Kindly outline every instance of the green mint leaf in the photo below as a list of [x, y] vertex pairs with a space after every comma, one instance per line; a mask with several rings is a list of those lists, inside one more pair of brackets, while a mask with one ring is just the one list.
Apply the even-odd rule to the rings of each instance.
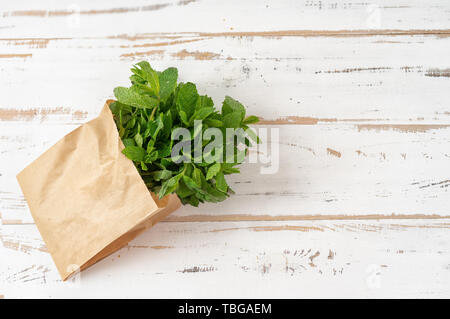
[[155, 161], [158, 157], [158, 151], [155, 150], [145, 156], [145, 160], [144, 158], [145, 163], [151, 163]]
[[169, 68], [165, 70], [159, 75], [160, 91], [160, 97], [162, 101], [166, 101], [169, 96], [173, 93], [177, 85], [178, 71], [176, 68]]
[[130, 146], [135, 146], [136, 144], [134, 140], [135, 139], [127, 138], [122, 140], [124, 141], [123, 142], [125, 147]]
[[214, 112], [214, 108], [212, 107], [203, 107], [201, 108], [196, 110], [194, 114], [192, 116], [189, 122], [190, 122], [191, 126], [192, 124], [193, 126], [194, 120], [203, 120], [208, 117], [208, 116]]
[[171, 177], [172, 176], [172, 172], [168, 170], [161, 170], [157, 171], [153, 171], [152, 174], [151, 174], [155, 181], [165, 180]]
[[179, 175], [174, 176], [166, 181], [162, 183], [162, 185], [158, 195], [160, 199], [176, 190], [177, 187], [180, 180], [183, 175], [181, 174], [177, 174]]
[[185, 112], [182, 110], [180, 110], [179, 113], [181, 121], [187, 126], [191, 125], [190, 124], [188, 119], [187, 116], [186, 112]]
[[170, 139], [170, 137], [172, 129], [173, 122], [171, 110], [168, 110], [166, 114], [163, 114], [163, 127], [162, 134], [164, 137], [165, 138]]
[[194, 190], [201, 190], [201, 185], [198, 184], [191, 178], [189, 176], [183, 175], [183, 180], [186, 185], [190, 188]]
[[243, 124], [247, 124], [246, 125], [250, 124], [254, 124], [259, 122], [259, 118], [256, 116], [252, 116], [254, 115], [246, 117], [243, 121]]
[[198, 99], [198, 95], [197, 90], [195, 84], [189, 82], [185, 84], [180, 84], [180, 86], [177, 97], [177, 101], [176, 101], [178, 109], [186, 113], [187, 118], [190, 118], [194, 112], [197, 99]]
[[119, 117], [123, 114], [131, 113], [132, 109], [129, 105], [126, 105], [121, 103], [117, 101], [114, 102], [110, 104], [110, 108], [112, 112], [115, 116]]
[[180, 180], [180, 181], [176, 190], [176, 193], [180, 199], [184, 202], [183, 199], [185, 199], [185, 198], [195, 194], [195, 191], [187, 187], [183, 180]]
[[138, 63], [135, 65], [140, 67], [139, 71], [140, 71], [137, 75], [141, 76], [145, 81], [147, 81], [148, 86], [151, 88], [155, 95], [159, 95], [160, 89], [160, 84], [158, 75], [156, 71], [152, 69], [149, 63], [145, 61], [143, 61]]
[[187, 202], [191, 205], [195, 207], [198, 207], [199, 205], [199, 199], [193, 195], [188, 197]]
[[221, 172], [220, 172], [216, 175], [215, 179], [216, 183], [216, 187], [218, 190], [223, 192], [226, 193], [228, 189], [228, 185], [227, 184], [223, 173]]
[[136, 119], [134, 116], [132, 119], [127, 122], [126, 127], [128, 129], [133, 129], [136, 123]]
[[209, 96], [205, 95], [201, 96], [199, 96], [196, 102], [196, 109], [207, 108], [215, 106], [213, 101]]
[[207, 172], [206, 179], [206, 180], [210, 180], [211, 179], [220, 171], [221, 167], [220, 163], [216, 163], [209, 167], [209, 168]]
[[122, 87], [118, 87], [114, 89], [114, 94], [117, 99], [121, 103], [139, 108], [152, 108], [157, 107], [158, 103], [157, 99], [147, 96], [139, 94], [135, 89]]
[[147, 154], [145, 150], [141, 147], [137, 146], [126, 146], [122, 151], [123, 154], [128, 158], [134, 161], [138, 162], [142, 162]]
[[244, 119], [246, 111], [245, 110], [244, 106], [238, 101], [228, 96], [227, 95], [222, 105], [222, 115], [225, 116], [231, 113], [237, 112], [240, 114], [240, 118], [239, 123]]
[[139, 72], [137, 68], [133, 68], [132, 71], [136, 74], [131, 75], [130, 78], [131, 83], [135, 85], [144, 85], [146, 82], [145, 78], [144, 80], [140, 75], [137, 75], [136, 72]]
[[136, 141], [137, 146], [142, 147], [143, 141], [143, 137], [138, 133], [137, 133], [134, 138], [135, 143]]
[[223, 117], [223, 122], [225, 127], [230, 128], [237, 128], [241, 127], [241, 117], [242, 119], [241, 113], [237, 112], [231, 112], [233, 113], [229, 113]]
[[172, 150], [173, 142], [174, 141], [170, 140], [166, 142], [159, 145], [158, 150], [159, 148], [158, 154], [160, 158], [164, 158], [170, 155]]
[[209, 183], [207, 183], [206, 188], [208, 193], [212, 198], [211, 202], [219, 202], [225, 200], [227, 197], [227, 195], [211, 186]]
[[211, 127], [221, 127], [223, 126], [223, 122], [221, 121], [220, 120], [207, 118], [208, 119], [205, 119], [204, 123]]
[[203, 175], [200, 169], [196, 168], [195, 167], [192, 174], [192, 178], [197, 185], [201, 185], [202, 183], [202, 175]]
[[224, 174], [227, 174], [240, 173], [240, 170], [236, 168], [228, 168], [223, 170]]
[[[163, 127], [164, 126], [163, 121], [161, 117], [158, 117], [158, 118], [149, 123], [150, 135], [153, 139], [156, 139], [157, 136], [160, 131]], [[161, 115], [162, 117], [162, 114]]]

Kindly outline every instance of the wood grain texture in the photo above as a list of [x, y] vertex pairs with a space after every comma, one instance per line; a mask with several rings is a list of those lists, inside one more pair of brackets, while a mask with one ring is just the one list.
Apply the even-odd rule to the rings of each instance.
[[[264, 175], [260, 173], [262, 164], [242, 164], [243, 175], [230, 176], [229, 181], [236, 194], [218, 206], [209, 203], [197, 208], [183, 207], [174, 214], [173, 218], [202, 215], [207, 220], [212, 220], [210, 216], [227, 215], [235, 219], [249, 215], [256, 216], [304, 216], [324, 215], [349, 216], [374, 215], [380, 218], [388, 218], [392, 215], [437, 216], [450, 216], [447, 205], [449, 196], [450, 177], [447, 169], [450, 158], [449, 148], [450, 128], [436, 128], [421, 132], [389, 129], [383, 130], [360, 130], [357, 125], [350, 124], [284, 125], [279, 127], [280, 142], [276, 145], [279, 149], [279, 168], [276, 174]], [[7, 223], [28, 223], [33, 222], [14, 176], [25, 166], [77, 125], [44, 124], [26, 121], [24, 126], [15, 126], [14, 121], [1, 124], [9, 134], [3, 137], [4, 147], [0, 159], [6, 163], [9, 159], [8, 168], [0, 170], [0, 190], [2, 219]]]
[[[0, 26], [0, 171], [0, 298], [35, 297], [350, 297], [450, 297], [449, 233], [450, 95], [450, 2], [443, 0], [379, 0], [370, 2], [302, 1], [215, 1], [199, 0], [177, 1], [46, 1], [11, 1], [2, 4]], [[262, 117], [257, 129], [278, 128], [281, 141], [267, 135], [268, 146], [279, 148], [280, 158], [278, 174], [260, 175], [261, 164], [243, 164], [241, 175], [230, 178], [230, 185], [237, 193], [223, 204], [181, 209], [117, 253], [81, 275], [81, 285], [60, 282], [14, 177], [20, 170], [67, 133], [96, 116], [115, 86], [126, 85], [130, 66], [143, 58], [159, 69], [177, 65], [182, 81], [193, 81], [219, 105], [226, 94], [237, 98], [247, 106], [248, 113]]]
[[[448, 79], [446, 75], [449, 38], [421, 35], [395, 37], [395, 43], [391, 43], [392, 36], [339, 38], [331, 37], [304, 37], [300, 36], [280, 37], [199, 37], [195, 35], [181, 35], [186, 43], [176, 40], [146, 38], [133, 40], [119, 38], [85, 39], [51, 39], [45, 49], [35, 45], [16, 45], [9, 40], [0, 40], [0, 49], [6, 57], [1, 59], [2, 65], [0, 83], [3, 89], [9, 92], [2, 101], [2, 109], [68, 108], [73, 112], [96, 114], [104, 100], [112, 97], [111, 87], [127, 84], [129, 65], [142, 59], [149, 59], [156, 68], [162, 68], [175, 64], [180, 68], [181, 81], [197, 80], [200, 92], [208, 92], [218, 104], [226, 94], [240, 97], [251, 113], [256, 113], [269, 123], [311, 124], [315, 123], [368, 122], [372, 124], [448, 124], [450, 116], [445, 100], [440, 96], [448, 90]], [[277, 91], [267, 95], [260, 94], [261, 90], [271, 92], [275, 86]], [[21, 94], [24, 86], [31, 89], [29, 94]], [[1, 114], [0, 120], [8, 120], [12, 116]], [[429, 52], [433, 52], [433, 59], [423, 59]], [[161, 45], [168, 41], [177, 43], [171, 45]], [[242, 93], [241, 87], [246, 87], [246, 94]], [[36, 88], [35, 83], [45, 84]]]
[[[67, 282], [62, 283], [48, 253], [40, 249], [42, 242], [35, 225], [10, 226], [2, 232], [2, 242], [11, 244], [1, 252], [6, 261], [1, 265], [0, 276], [2, 287], [10, 298], [19, 297], [26, 291], [28, 296], [39, 297], [61, 296], [66, 297], [180, 297], [246, 297], [374, 297], [448, 297], [450, 283], [448, 238], [450, 223], [446, 220], [424, 221], [404, 220], [400, 221], [333, 221], [265, 222], [177, 223], [161, 223], [94, 267], [82, 273], [76, 283]], [[18, 248], [15, 242], [23, 243]], [[175, 290], [166, 287], [178, 286]]]

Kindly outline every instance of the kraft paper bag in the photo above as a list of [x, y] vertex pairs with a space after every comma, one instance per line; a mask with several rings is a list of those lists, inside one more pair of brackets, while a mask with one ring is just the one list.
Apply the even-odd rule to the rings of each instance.
[[181, 206], [181, 202], [174, 193], [160, 200], [155, 195], [150, 193], [132, 161], [122, 154], [123, 144], [119, 136], [108, 101], [103, 108], [99, 116], [76, 129], [63, 138], [18, 174], [17, 178], [36, 224], [63, 280], [75, 273], [92, 265], [125, 245], [141, 233]]

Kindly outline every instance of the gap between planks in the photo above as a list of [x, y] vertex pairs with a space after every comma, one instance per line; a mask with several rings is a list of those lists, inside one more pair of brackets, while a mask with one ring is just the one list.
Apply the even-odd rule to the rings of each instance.
[[289, 215], [281, 215], [277, 216], [269, 215], [258, 215], [236, 214], [229, 214], [225, 215], [201, 215], [179, 216], [170, 216], [162, 222], [222, 222], [231, 221], [235, 222], [244, 221], [314, 221], [329, 220], [333, 221], [338, 220], [393, 220], [410, 219], [408, 220], [417, 219], [450, 219], [450, 216], [446, 216], [435, 214], [431, 215], [419, 214], [394, 214], [388, 215], [380, 214], [358, 215]]
[[[343, 38], [389, 36], [434, 36], [440, 38], [446, 38], [450, 36], [450, 29], [412, 29], [408, 30], [396, 29], [381, 29], [377, 30], [365, 29], [357, 30], [290, 30], [268, 31], [213, 32], [201, 32], [195, 31], [191, 32], [151, 33], [145, 33], [133, 35], [123, 34], [107, 36], [87, 37], [55, 37], [29, 38], [25, 37], [19, 38], [0, 38], [0, 41], [16, 41], [16, 45], [22, 45], [27, 41], [35, 48], [41, 49], [46, 48], [50, 41], [65, 40], [95, 40], [112, 39], [134, 41], [153, 39], [169, 39], [175, 41], [135, 45], [132, 47], [162, 47], [216, 38], [231, 37], [236, 37], [241, 38], [246, 37], [251, 38], [258, 37], [267, 38], [300, 37], [304, 38], [315, 37]], [[176, 53], [171, 53], [172, 57], [183, 59], [187, 57], [192, 57], [197, 60], [205, 60], [220, 59], [220, 54], [212, 52], [198, 52], [200, 51], [189, 52], [185, 49]], [[120, 57], [127, 58], [135, 58], [141, 56], [156, 55], [160, 55], [164, 54], [164, 50], [151, 50], [153, 51], [124, 53]], [[32, 53], [10, 53], [8, 54], [0, 54], [0, 58], [32, 58]], [[427, 76], [448, 76], [446, 72], [439, 71], [435, 72], [431, 70]], [[186, 37], [190, 39], [185, 40], [181, 39]], [[233, 58], [223, 58], [228, 60]]]
[[[276, 216], [272, 215], [260, 215], [238, 214], [224, 214], [220, 215], [199, 215], [177, 216], [170, 216], [160, 222], [183, 222], [187, 223], [194, 222], [237, 222], [260, 221], [319, 221], [360, 220], [425, 220], [446, 219], [450, 219], [450, 216], [435, 214], [428, 215], [424, 214], [393, 214], [389, 215], [383, 214], [353, 215], [289, 215], [280, 215]], [[35, 223], [29, 222], [23, 222], [20, 220], [3, 220], [1, 224], [4, 225], [32, 225]]]
[[358, 30], [290, 30], [268, 31], [251, 31], [229, 32], [200, 32], [196, 31], [190, 32], [168, 32], [144, 33], [132, 35], [123, 34], [111, 36], [98, 37], [57, 37], [27, 38], [23, 37], [19, 38], [0, 38], [0, 41], [23, 40], [43, 40], [41, 41], [54, 40], [90, 39], [119, 39], [132, 41], [157, 38], [177, 39], [173, 37], [205, 37], [209, 38], [216, 37], [266, 37], [270, 38], [287, 37], [360, 37], [387, 36], [425, 36], [450, 37], [450, 29], [379, 29], [375, 30], [367, 29], [360, 29]]
[[[382, 123], [393, 120], [378, 118], [357, 118], [353, 119], [349, 118], [321, 118], [311, 117], [289, 116], [285, 116], [275, 119], [268, 119], [260, 118], [260, 122], [253, 125], [265, 125], [269, 126], [274, 125], [278, 126], [287, 125], [294, 125], [347, 124], [352, 124], [356, 126], [358, 131], [365, 130], [392, 130], [404, 132], [414, 133], [437, 129], [444, 129], [450, 127], [450, 124], [412, 123], [399, 124], [391, 123]], [[8, 108], [0, 108], [0, 122], [29, 122], [38, 119], [42, 123], [48, 122], [48, 116], [64, 116], [68, 117], [68, 124], [76, 124], [88, 118], [88, 112], [60, 107], [41, 107], [39, 108], [22, 109]], [[417, 119], [418, 122], [424, 119]]]

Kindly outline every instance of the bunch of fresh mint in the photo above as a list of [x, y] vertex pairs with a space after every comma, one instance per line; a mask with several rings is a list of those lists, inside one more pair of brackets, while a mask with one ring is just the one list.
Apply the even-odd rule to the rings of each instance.
[[[245, 109], [241, 103], [227, 96], [223, 102], [221, 112], [217, 111], [211, 98], [206, 95], [199, 95], [194, 83], [177, 83], [178, 73], [177, 68], [169, 68], [161, 72], [155, 71], [147, 61], [138, 62], [131, 70], [132, 74], [130, 78], [132, 84], [130, 88], [118, 87], [113, 90], [117, 100], [110, 105], [121, 138], [125, 146], [123, 153], [134, 162], [147, 187], [161, 198], [175, 192], [184, 204], [198, 206], [199, 202], [220, 202], [227, 198], [232, 191], [225, 180], [225, 175], [240, 172], [235, 166], [242, 162], [242, 154], [246, 155], [252, 140], [259, 143], [258, 136], [247, 126], [260, 120], [255, 116], [245, 116]], [[189, 133], [188, 142], [198, 141], [198, 137], [202, 137], [200, 145], [195, 146], [201, 148], [200, 157], [193, 146], [190, 152], [181, 151], [180, 155], [173, 157], [172, 151], [177, 142], [173, 138], [173, 133], [180, 128], [187, 129]], [[223, 139], [217, 142], [211, 137], [204, 139], [202, 134], [209, 128], [218, 128], [223, 134]], [[230, 140], [226, 135], [227, 128], [240, 129], [236, 132], [246, 131], [244, 135], [235, 134]], [[209, 155], [205, 151], [209, 143], [216, 143], [214, 148], [209, 147]], [[231, 152], [224, 152], [232, 146]], [[223, 151], [219, 155], [218, 150]]]

